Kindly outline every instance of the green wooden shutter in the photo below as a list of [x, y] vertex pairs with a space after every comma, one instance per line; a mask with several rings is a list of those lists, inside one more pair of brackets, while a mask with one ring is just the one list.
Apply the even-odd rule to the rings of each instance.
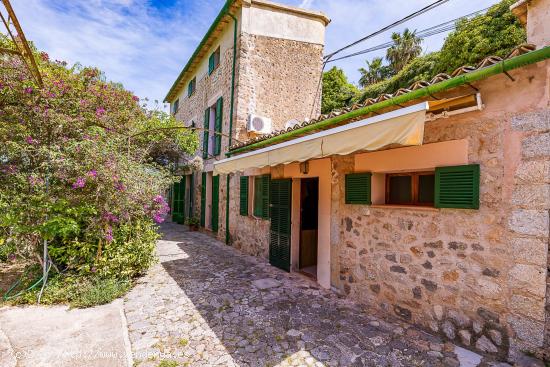
[[261, 182], [262, 188], [262, 194], [261, 199], [262, 203], [261, 208], [261, 218], [268, 219], [270, 216], [270, 182], [271, 180], [270, 175], [264, 175]]
[[202, 183], [201, 190], [201, 210], [200, 223], [202, 227], [205, 227], [205, 223], [206, 197], [206, 172], [202, 172], [202, 180], [201, 185]]
[[223, 111], [223, 98], [219, 97], [216, 104], [215, 128], [216, 133], [214, 139], [214, 155], [219, 155], [221, 152], [222, 129]]
[[212, 181], [212, 209], [211, 213], [212, 219], [211, 217], [212, 228], [213, 232], [217, 232], [219, 225], [219, 181], [220, 175], [216, 176], [213, 176]]
[[248, 214], [248, 203], [249, 181], [249, 177], [247, 176], [241, 176], [240, 179], [240, 215], [247, 216]]
[[181, 214], [180, 219], [177, 223], [181, 224], [185, 223], [185, 190], [187, 186], [187, 176], [183, 176], [180, 182], [180, 205], [179, 210]]
[[210, 108], [207, 108], [205, 111], [203, 131], [203, 159], [207, 159], [208, 157], [208, 150], [209, 130], [209, 126]]
[[353, 174], [347, 174], [345, 177], [345, 204], [364, 204], [371, 205], [371, 181], [372, 173], [355, 173]]
[[444, 167], [437, 167], [435, 171], [435, 207], [440, 208], [456, 208], [479, 209], [480, 164]]
[[215, 62], [214, 58], [215, 52], [211, 54], [209, 58], [209, 75], [214, 71], [215, 67]]
[[194, 190], [195, 186], [194, 179], [195, 176], [193, 172], [190, 177], [189, 199], [189, 215], [190, 217], [194, 217]]
[[291, 230], [291, 203], [292, 179], [284, 179], [282, 180], [270, 180], [270, 194], [271, 218], [270, 237], [269, 254], [270, 264], [287, 271], [290, 271], [290, 252]]
[[172, 198], [172, 221], [177, 223], [179, 220], [180, 215], [179, 208], [179, 202], [180, 182], [177, 182], [173, 184], [173, 190], [172, 188], [173, 193]]

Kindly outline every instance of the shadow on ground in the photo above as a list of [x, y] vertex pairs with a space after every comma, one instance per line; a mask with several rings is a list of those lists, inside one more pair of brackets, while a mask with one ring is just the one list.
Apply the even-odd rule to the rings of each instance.
[[[219, 340], [234, 363], [240, 366], [309, 365], [362, 366], [418, 366], [459, 365], [451, 345], [446, 345], [438, 338], [418, 330], [397, 320], [387, 322], [368, 313], [361, 306], [338, 298], [334, 293], [321, 289], [313, 282], [299, 275], [285, 273], [258, 259], [244, 255], [204, 234], [193, 232], [183, 232], [182, 227], [169, 224], [164, 227], [164, 241], [175, 241], [180, 250], [186, 255], [173, 259], [173, 249], [164, 255], [161, 241], [159, 252], [163, 269], [177, 284]], [[254, 285], [255, 281], [267, 278], [275, 280], [273, 288], [261, 289]], [[207, 356], [201, 356], [202, 360], [211, 362]]]

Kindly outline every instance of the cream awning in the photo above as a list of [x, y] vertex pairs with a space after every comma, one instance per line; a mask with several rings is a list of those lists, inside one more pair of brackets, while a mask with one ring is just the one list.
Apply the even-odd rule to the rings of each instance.
[[362, 120], [309, 135], [218, 161], [214, 163], [214, 174], [226, 174], [251, 168], [259, 168], [303, 161], [335, 155], [345, 155], [359, 151], [374, 151], [393, 144], [403, 146], [421, 145], [423, 141], [424, 125], [428, 103], [421, 103]]

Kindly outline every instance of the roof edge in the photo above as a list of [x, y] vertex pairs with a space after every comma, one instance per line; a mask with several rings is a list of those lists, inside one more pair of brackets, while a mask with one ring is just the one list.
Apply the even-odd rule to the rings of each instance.
[[324, 13], [320, 11], [311, 10], [278, 3], [267, 0], [244, 0], [243, 3], [245, 4], [249, 4], [272, 8], [277, 10], [281, 10], [296, 14], [303, 15], [307, 17], [316, 19], [321, 20], [326, 27], [332, 20]]
[[407, 92], [393, 96], [389, 95], [389, 99], [383, 94], [380, 99], [368, 101], [366, 106], [355, 109], [345, 109], [339, 113], [331, 114], [325, 119], [314, 121], [308, 124], [299, 126], [293, 130], [287, 130], [286, 132], [230, 149], [227, 155], [233, 155], [260, 148], [287, 140], [292, 139], [298, 135], [308, 133], [315, 130], [323, 128], [329, 128], [339, 123], [355, 118], [361, 117], [367, 114], [386, 108], [396, 106], [421, 98], [425, 97], [469, 83], [480, 80], [515, 69], [542, 61], [550, 59], [550, 45], [540, 49], [521, 54], [507, 59], [501, 60], [491, 65], [468, 71], [464, 69], [464, 73], [455, 76], [417, 89], [409, 90]]
[[228, 14], [231, 7], [237, 0], [227, 0], [212, 24], [191, 56], [183, 69], [178, 76], [165, 97], [163, 102], [170, 102], [170, 98], [176, 89], [181, 80], [204, 45], [208, 40], [223, 18]]

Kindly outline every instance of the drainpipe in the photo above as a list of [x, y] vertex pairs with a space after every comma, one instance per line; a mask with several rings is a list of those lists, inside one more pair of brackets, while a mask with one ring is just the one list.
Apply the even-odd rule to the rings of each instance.
[[[227, 14], [233, 19], [234, 23], [234, 32], [233, 39], [234, 43], [233, 52], [231, 84], [230, 110], [229, 123], [229, 133], [228, 150], [232, 144], [233, 120], [234, 110], [234, 101], [235, 79], [236, 58], [237, 52], [237, 34], [238, 22], [236, 17], [233, 14], [229, 13]], [[226, 213], [225, 240], [226, 244], [229, 244], [230, 237], [229, 224], [230, 190], [230, 175], [228, 172], [226, 180]]]

